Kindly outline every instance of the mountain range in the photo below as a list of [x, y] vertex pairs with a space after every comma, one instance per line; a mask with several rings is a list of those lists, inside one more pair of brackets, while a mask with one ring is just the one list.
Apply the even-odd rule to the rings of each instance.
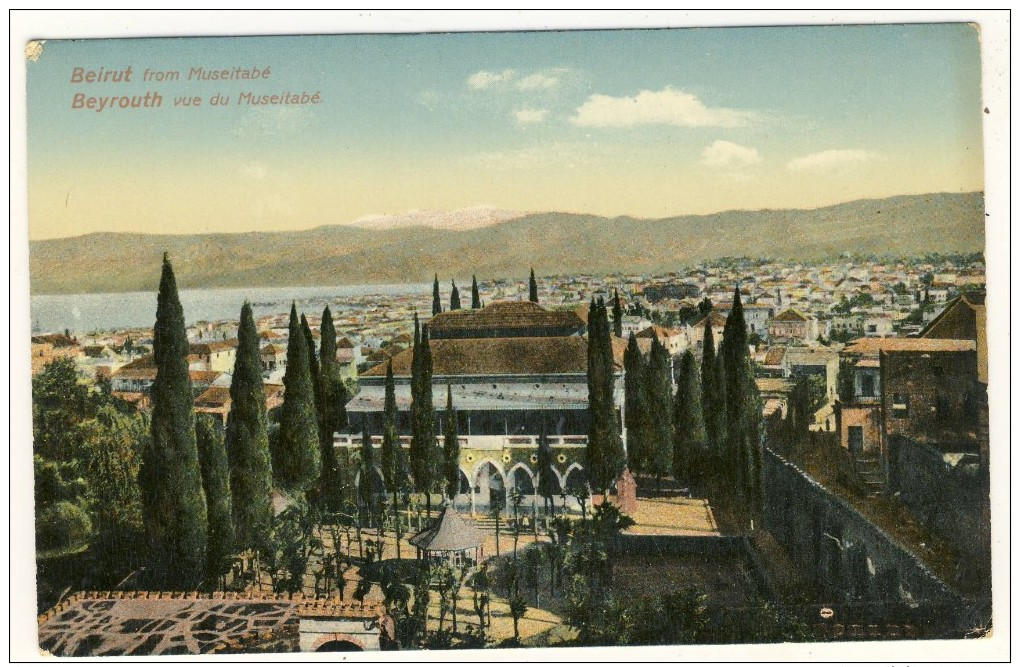
[[728, 256], [768, 257], [796, 261], [822, 259], [846, 252], [904, 256], [936, 252], [975, 252], [984, 250], [984, 202], [983, 193], [936, 193], [854, 201], [816, 209], [742, 210], [654, 219], [643, 219], [554, 212], [518, 213], [481, 207], [450, 212], [418, 212], [402, 216], [382, 216], [345, 225], [329, 225], [301, 231], [182, 235], [130, 233], [95, 233], [76, 237], [29, 242], [32, 294], [149, 291], [157, 289], [161, 254], [169, 251], [180, 288], [408, 283], [429, 281], [436, 272], [445, 277], [478, 275], [479, 279], [524, 276], [532, 266], [538, 275], [573, 273], [648, 273], [672, 271], [697, 262]]

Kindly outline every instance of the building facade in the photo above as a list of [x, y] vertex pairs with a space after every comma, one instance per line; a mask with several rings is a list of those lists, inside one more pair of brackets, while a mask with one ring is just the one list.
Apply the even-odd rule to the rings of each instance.
[[[572, 491], [585, 486], [583, 460], [589, 429], [587, 372], [587, 338], [579, 334], [575, 322], [566, 323], [561, 311], [548, 311], [531, 302], [497, 302], [479, 310], [437, 315], [428, 324], [433, 365], [433, 395], [438, 443], [442, 443], [445, 397], [449, 388], [457, 413], [460, 448], [461, 486], [454, 505], [459, 511], [484, 512], [495, 504], [510, 508], [510, 492], [516, 488], [525, 496], [525, 507], [542, 506], [542, 499], [536, 495], [539, 434], [545, 429], [553, 453], [555, 481], [563, 503], [574, 503]], [[382, 443], [386, 364], [379, 364], [360, 375], [361, 392], [348, 403], [349, 430], [334, 435], [334, 446], [341, 448], [360, 448], [363, 430], [367, 429], [376, 448]], [[403, 447], [410, 447], [411, 362], [414, 349], [407, 349], [392, 357], [398, 415], [396, 427]], [[614, 338], [615, 404], [622, 437], [627, 437], [623, 430], [623, 340]], [[513, 312], [522, 313], [525, 327], [510, 318]], [[443, 327], [456, 317], [456, 327]]]

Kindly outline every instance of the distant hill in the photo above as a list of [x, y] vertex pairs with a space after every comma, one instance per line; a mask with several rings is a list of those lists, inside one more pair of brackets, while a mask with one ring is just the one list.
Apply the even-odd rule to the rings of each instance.
[[844, 252], [907, 255], [935, 252], [972, 252], [984, 250], [984, 202], [982, 193], [941, 193], [855, 201], [817, 209], [737, 211], [656, 219], [613, 218], [563, 213], [529, 214], [460, 231], [430, 226], [368, 228], [339, 224], [297, 232], [182, 235], [99, 233], [71, 238], [30, 242], [30, 269], [33, 294], [156, 290], [162, 252], [170, 252], [181, 288], [213, 287], [324, 285], [423, 282], [439, 275], [488, 277], [525, 276], [532, 265], [538, 274], [671, 271], [695, 262], [727, 256], [770, 257], [797, 261], [832, 257]]

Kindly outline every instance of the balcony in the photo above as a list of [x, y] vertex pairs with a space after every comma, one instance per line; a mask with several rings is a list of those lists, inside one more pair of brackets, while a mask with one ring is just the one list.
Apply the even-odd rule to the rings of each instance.
[[[459, 439], [460, 447], [481, 450], [499, 451], [516, 448], [525, 449], [535, 449], [538, 445], [539, 435], [477, 435], [465, 436], [461, 435]], [[586, 447], [588, 439], [586, 435], [554, 435], [546, 437], [552, 449], [559, 449], [582, 448]], [[351, 448], [360, 447], [362, 443], [362, 436], [339, 433], [334, 433], [333, 447], [344, 448]], [[409, 448], [412, 440], [411, 436], [399, 436], [401, 446], [405, 449]], [[374, 447], [382, 447], [382, 436], [372, 435], [371, 439]], [[437, 445], [442, 446], [443, 441], [442, 436], [437, 436]]]

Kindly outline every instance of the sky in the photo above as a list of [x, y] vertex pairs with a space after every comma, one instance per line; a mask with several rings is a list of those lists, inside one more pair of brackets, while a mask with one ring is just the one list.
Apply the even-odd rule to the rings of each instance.
[[[918, 193], [984, 189], [979, 33], [967, 24], [934, 24], [413, 35], [368, 35], [48, 41], [27, 65], [29, 234], [31, 239], [74, 236], [98, 231], [175, 233], [280, 231], [351, 222], [370, 215], [488, 206], [517, 211], [561, 211], [651, 218], [735, 209], [808, 208], [856, 199]], [[73, 109], [75, 95], [97, 98], [153, 94], [164, 97], [160, 108]], [[187, 81], [190, 68], [270, 70], [270, 77], [256, 80]], [[319, 93], [318, 105], [238, 105], [242, 94]], [[131, 66], [131, 82], [72, 82], [74, 69], [118, 71]], [[145, 70], [180, 72], [180, 81], [143, 81]], [[202, 98], [202, 106], [175, 107], [174, 98]], [[218, 92], [230, 101], [222, 107], [208, 103]]]

